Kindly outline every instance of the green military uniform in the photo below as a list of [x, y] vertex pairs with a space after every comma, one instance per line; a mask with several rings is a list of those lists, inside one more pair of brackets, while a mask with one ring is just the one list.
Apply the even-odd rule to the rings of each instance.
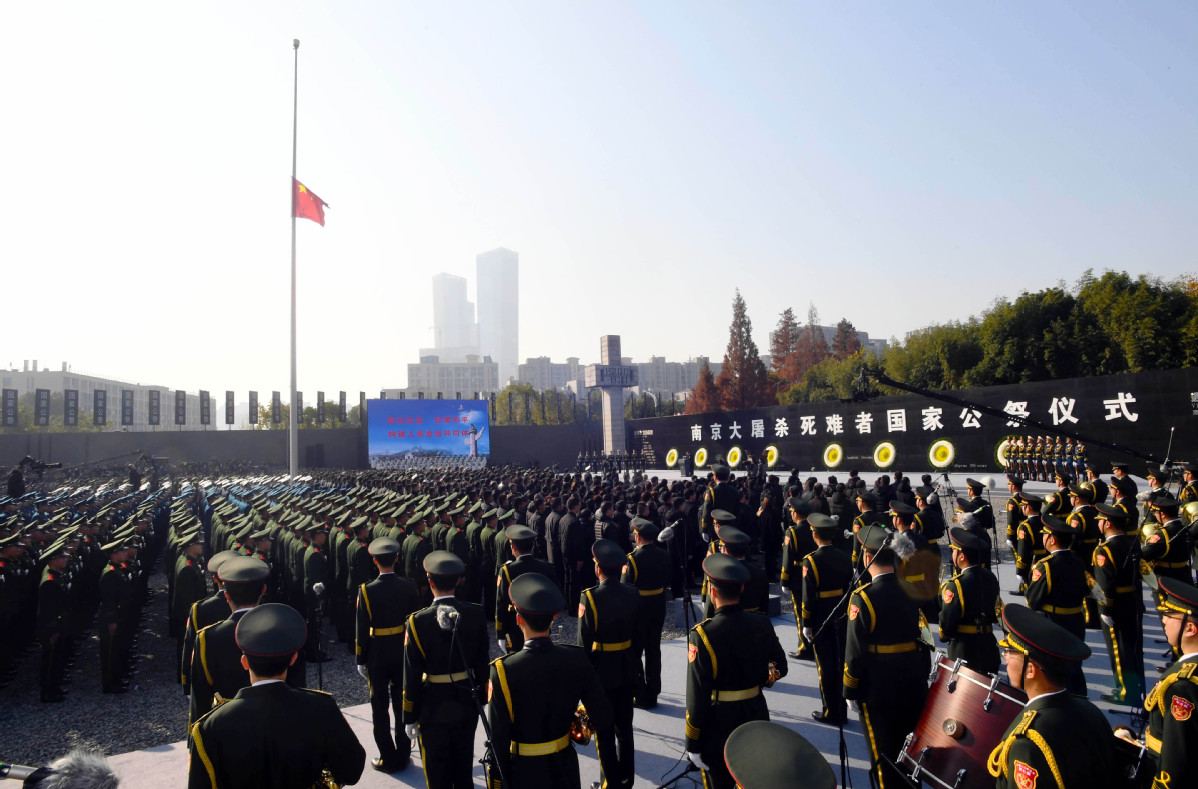
[[1007, 474], [1009, 485], [1014, 489], [1011, 496], [1008, 500], [1005, 507], [1007, 515], [1006, 532], [1006, 540], [1014, 552], [1017, 538], [1019, 524], [1025, 520], [1025, 516], [1022, 511], [1018, 495], [1024, 484], [1024, 480], [1012, 474]]
[[[1102, 629], [1115, 682], [1113, 692], [1105, 699], [1114, 703], [1136, 703], [1145, 691], [1142, 624], [1143, 603], [1140, 564], [1140, 547], [1138, 535], [1133, 532], [1110, 536], [1093, 551], [1092, 562], [1095, 585], [1104, 598], [1101, 609], [1104, 618]], [[1123, 510], [1100, 503], [1096, 509], [1096, 519], [1109, 522], [1121, 529], [1134, 528], [1134, 519], [1128, 518]]]
[[729, 736], [724, 751], [724, 761], [736, 786], [746, 789], [836, 789], [837, 785], [835, 775], [821, 753], [800, 734], [782, 725], [764, 721], [751, 721], [740, 726]]
[[[110, 559], [103, 569], [100, 578], [99, 593], [100, 599], [98, 625], [101, 668], [101, 686], [104, 693], [121, 693], [128, 689], [123, 677], [124, 668], [123, 641], [128, 635], [122, 631], [128, 626], [129, 610], [133, 603], [134, 588], [132, 580], [125, 572], [122, 562], [115, 562]], [[124, 541], [116, 541], [103, 547], [106, 552], [123, 551]]]
[[[503, 641], [508, 652], [517, 651], [523, 646], [523, 635], [516, 622], [516, 609], [509, 596], [511, 585], [518, 578], [527, 573], [538, 573], [553, 581], [554, 576], [553, 568], [548, 562], [537, 558], [530, 553], [515, 558], [505, 563], [500, 569], [497, 581], [496, 604], [494, 619], [496, 638]], [[510, 527], [505, 531], [509, 539], [530, 540], [535, 539], [535, 534], [527, 526], [515, 525]]]
[[[798, 604], [800, 631], [810, 631], [822, 703], [822, 711], [812, 714], [818, 721], [837, 724], [845, 722], [847, 713], [843, 690], [842, 668], [848, 631], [845, 626], [843, 601], [852, 579], [852, 561], [846, 553], [829, 544], [817, 547], [801, 560], [799, 569]], [[811, 522], [819, 531], [821, 539], [831, 540], [838, 528], [837, 521], [818, 512], [811, 517]]]
[[666, 591], [671, 579], [671, 560], [668, 552], [656, 539], [660, 531], [656, 523], [639, 517], [632, 520], [632, 527], [641, 538], [651, 541], [629, 553], [621, 582], [637, 587], [644, 611], [644, 631], [638, 641], [640, 649], [643, 653], [643, 689], [638, 690], [636, 705], [645, 708], [654, 708], [661, 690], [661, 653], [660, 644], [666, 609]]
[[[736, 727], [751, 720], [768, 720], [769, 712], [762, 690], [787, 673], [786, 656], [767, 616], [743, 611], [737, 602], [720, 606], [713, 617], [694, 626], [688, 635], [687, 701], [685, 725], [686, 752], [698, 755], [707, 766], [703, 773], [705, 785], [711, 789], [721, 789], [734, 785], [722, 758], [725, 741]], [[727, 555], [715, 554], [704, 559], [703, 568], [710, 582], [723, 589], [734, 589], [748, 581], [749, 573], [740, 562]]]
[[[192, 725], [187, 789], [257, 789], [261, 787], [303, 787], [327, 785], [326, 778], [340, 785], [357, 783], [365, 765], [365, 752], [331, 695], [316, 690], [296, 689], [278, 680], [240, 689], [234, 697]], [[304, 645], [305, 627], [302, 615], [285, 605], [267, 604], [246, 613], [236, 628], [236, 641], [250, 660], [278, 661], [280, 655], [291, 657]]]
[[1016, 497], [1020, 504], [1030, 504], [1035, 514], [1027, 517], [1018, 527], [1017, 532], [1015, 555], [1016, 573], [1020, 580], [1021, 592], [1025, 591], [1031, 574], [1032, 566], [1048, 554], [1043, 546], [1041, 531], [1042, 527], [1041, 516], [1038, 512], [1043, 500], [1035, 495], [1021, 491]]
[[984, 674], [997, 674], [1000, 662], [997, 644], [993, 634], [993, 625], [998, 622], [998, 612], [1001, 607], [998, 581], [992, 573], [978, 564], [978, 554], [981, 544], [976, 536], [959, 527], [950, 530], [950, 541], [955, 555], [957, 551], [963, 551], [973, 564], [955, 574], [940, 586], [939, 634], [941, 639], [948, 643], [947, 654], [950, 659], [963, 660], [972, 669]]
[[37, 606], [37, 636], [41, 646], [40, 688], [42, 702], [61, 702], [65, 697], [62, 687], [70, 635], [70, 616], [72, 608], [70, 593], [70, 584], [62, 568], [56, 569], [49, 565], [54, 558], [65, 558], [67, 553], [61, 541], [45, 550], [41, 558], [48, 564], [43, 571], [38, 589]]
[[[1009, 725], [1000, 743], [989, 755], [988, 769], [998, 789], [1036, 789], [1040, 787], [1114, 787], [1113, 732], [1103, 713], [1087, 700], [1061, 690], [1040, 695], [1028, 702], [1023, 713]], [[1060, 627], [1021, 606], [1013, 604], [1004, 608], [1003, 623], [1008, 633], [1000, 646], [1022, 653], [1025, 668], [1029, 659], [1063, 676], [1080, 671], [1081, 662], [1091, 654], [1085, 643]]]
[[[1198, 699], [1198, 653], [1182, 654], [1181, 642], [1171, 645], [1177, 660], [1167, 670], [1146, 698], [1145, 707], [1149, 715], [1149, 724], [1145, 736], [1145, 745], [1153, 755], [1156, 768], [1153, 789], [1171, 789], [1198, 784], [1198, 717], [1194, 714]], [[1198, 617], [1198, 587], [1166, 577], [1161, 580], [1161, 599], [1158, 608], [1164, 615], [1184, 615], [1183, 626]]]
[[[801, 607], [802, 591], [800, 566], [804, 558], [816, 549], [811, 526], [808, 520], [812, 510], [809, 504], [797, 497], [792, 497], [787, 501], [788, 511], [796, 514], [798, 521], [792, 524], [784, 531], [780, 577], [781, 586], [789, 592], [793, 611], [799, 611]], [[811, 645], [804, 637], [800, 626], [798, 636], [798, 647], [790, 656], [806, 659], [811, 659]]]
[[[1030, 609], [1044, 615], [1080, 640], [1084, 641], [1086, 625], [1085, 621], [1084, 600], [1089, 594], [1086, 566], [1080, 558], [1068, 548], [1053, 551], [1033, 566], [1026, 593], [1027, 604]], [[1075, 539], [1080, 532], [1079, 528], [1046, 514], [1042, 519], [1042, 536], [1051, 533]], [[1069, 683], [1070, 691], [1084, 696], [1086, 692], [1086, 681], [1079, 662], [1075, 667]]]

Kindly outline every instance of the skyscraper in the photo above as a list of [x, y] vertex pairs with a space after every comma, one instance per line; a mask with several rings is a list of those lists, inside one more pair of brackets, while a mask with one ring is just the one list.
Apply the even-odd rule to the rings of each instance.
[[478, 342], [481, 352], [491, 356], [498, 365], [500, 387], [510, 379], [518, 374], [518, 316], [519, 312], [518, 291], [519, 264], [517, 253], [502, 247], [477, 255], [477, 290]]
[[465, 278], [441, 272], [433, 277], [433, 300], [434, 348], [440, 351], [474, 348], [478, 345], [477, 329], [474, 319], [474, 306], [466, 299], [467, 283]]

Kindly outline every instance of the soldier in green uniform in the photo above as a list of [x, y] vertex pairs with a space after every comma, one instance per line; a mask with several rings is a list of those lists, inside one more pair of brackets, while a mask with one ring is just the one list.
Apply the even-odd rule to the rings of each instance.
[[1060, 626], [1020, 605], [1012, 604], [1004, 608], [1002, 620], [1006, 636], [1000, 643], [1010, 684], [1025, 691], [1029, 699], [1024, 712], [1009, 725], [1002, 741], [989, 755], [988, 769], [998, 789], [1035, 789], [1112, 786], [1115, 773], [1111, 727], [1100, 710], [1088, 701], [1065, 691], [1067, 678], [1081, 671], [1081, 663], [1092, 653], [1084, 642]]
[[[579, 601], [578, 614], [578, 645], [587, 653], [611, 704], [613, 711], [617, 772], [601, 774], [601, 785], [632, 788], [635, 778], [635, 748], [633, 740], [633, 710], [634, 694], [640, 678], [640, 639], [645, 632], [643, 607], [640, 594], [634, 586], [621, 583], [620, 576], [627, 557], [617, 542], [601, 538], [591, 545], [598, 585], [584, 591]], [[546, 567], [552, 573], [552, 566], [545, 562]]]
[[937, 545], [939, 539], [943, 537], [945, 529], [943, 512], [938, 502], [933, 499], [934, 489], [928, 486], [919, 486], [914, 489], [915, 505], [918, 510], [914, 521], [916, 530], [932, 545]]
[[1149, 483], [1149, 491], [1138, 498], [1143, 500], [1142, 515], [1140, 522], [1142, 526], [1156, 521], [1153, 505], [1158, 499], [1168, 500], [1173, 498], [1167, 488], [1169, 475], [1161, 469], [1150, 467], [1145, 475]]
[[[370, 763], [372, 768], [386, 774], [404, 770], [410, 762], [411, 742], [401, 722], [404, 660], [405, 627], [408, 617], [422, 607], [415, 582], [395, 574], [395, 565], [400, 546], [394, 539], [383, 537], [371, 542], [368, 549], [380, 574], [375, 579], [360, 586], [356, 599], [356, 661], [359, 672], [368, 682], [373, 725], [373, 737], [381, 755]], [[393, 708], [395, 725], [394, 740], [391, 734], [391, 714]]]
[[332, 583], [329, 565], [329, 557], [327, 543], [329, 532], [327, 525], [319, 521], [312, 521], [307, 531], [311, 542], [305, 551], [302, 562], [303, 570], [303, 596], [308, 626], [309, 641], [306, 650], [306, 661], [318, 663], [327, 661], [332, 658], [325, 652], [321, 643], [323, 622], [329, 597], [329, 587]]
[[1134, 531], [1134, 522], [1123, 510], [1100, 503], [1096, 508], [1096, 520], [1105, 540], [1093, 551], [1092, 562], [1095, 587], [1102, 594], [1101, 621], [1115, 684], [1113, 691], [1101, 698], [1114, 704], [1137, 703], [1145, 691], [1142, 625], [1142, 580], [1140, 568], [1140, 546], [1138, 536]]
[[1094, 494], [1093, 488], [1088, 482], [1069, 485], [1069, 497], [1072, 511], [1063, 519], [1077, 528], [1078, 536], [1074, 542], [1073, 549], [1085, 563], [1088, 570], [1092, 570], [1092, 562], [1095, 549], [1103, 537], [1097, 523], [1097, 512], [1093, 506]]
[[[1187, 528], [1179, 517], [1179, 502], [1170, 496], [1157, 496], [1146, 504], [1155, 519], [1155, 529], [1142, 546], [1142, 558], [1148, 562], [1157, 578], [1168, 577], [1187, 582], [1192, 581], [1190, 566], [1191, 554]], [[1162, 603], [1158, 594], [1157, 600], [1158, 606]]]
[[846, 721], [846, 704], [843, 694], [842, 671], [847, 633], [843, 617], [843, 601], [852, 579], [852, 561], [845, 552], [834, 547], [838, 522], [832, 517], [816, 512], [809, 519], [816, 548], [801, 559], [799, 571], [798, 617], [803, 638], [812, 644], [823, 707], [811, 715], [816, 721], [839, 725]]
[[836, 776], [821, 753], [801, 735], [786, 726], [766, 721], [751, 721], [740, 726], [729, 736], [724, 751], [724, 761], [736, 787], [744, 789], [836, 789]]
[[1001, 607], [998, 581], [992, 573], [980, 566], [980, 542], [976, 536], [959, 527], [950, 530], [953, 563], [958, 572], [940, 586], [939, 632], [941, 640], [948, 643], [947, 654], [950, 659], [962, 659], [971, 668], [984, 674], [997, 674], [1000, 662], [998, 649], [992, 626], [998, 622], [998, 611]]
[[[264, 592], [269, 570], [261, 560], [240, 556], [229, 560], [220, 567], [225, 583], [225, 595], [230, 613], [227, 619], [203, 629], [197, 633], [190, 672], [191, 696], [189, 723], [194, 723], [215, 706], [231, 698], [242, 688], [249, 684], [249, 677], [240, 660], [240, 652], [235, 637], [236, 625], [245, 614], [256, 607]], [[291, 684], [303, 684], [303, 676], [296, 676], [297, 664], [290, 666], [288, 679]]]
[[70, 584], [64, 573], [70, 556], [65, 542], [61, 539], [44, 551], [41, 557], [45, 564], [38, 589], [37, 604], [37, 636], [41, 646], [40, 686], [42, 703], [60, 703], [66, 698], [63, 685], [67, 655], [67, 644], [71, 635], [69, 627], [72, 604], [70, 597]]
[[465, 528], [467, 551], [465, 562], [466, 567], [459, 590], [459, 598], [467, 602], [478, 604], [482, 602], [482, 590], [479, 577], [478, 568], [480, 549], [480, 536], [483, 525], [482, 517], [484, 510], [482, 501], [476, 501], [467, 511], [470, 521]]
[[302, 787], [357, 783], [365, 766], [365, 752], [331, 695], [319, 691], [290, 688], [283, 680], [307, 637], [303, 616], [285, 605], [267, 604], [247, 613], [236, 626], [235, 639], [250, 681], [237, 695], [192, 725], [187, 789], [258, 789], [262, 787]]
[[403, 721], [407, 737], [418, 741], [428, 789], [469, 789], [473, 788], [474, 736], [482, 703], [489, 655], [485, 614], [480, 606], [454, 598], [455, 590], [468, 569], [458, 556], [446, 550], [429, 553], [425, 560], [427, 576], [434, 597], [432, 605], [409, 616], [406, 624], [403, 705]]
[[1198, 784], [1198, 716], [1194, 715], [1198, 697], [1198, 587], [1166, 576], [1160, 580], [1160, 612], [1165, 634], [1176, 661], [1166, 671], [1147, 697], [1145, 707], [1149, 715], [1149, 725], [1145, 737], [1145, 744], [1154, 757], [1156, 769], [1153, 789], [1173, 789]]
[[[781, 586], [789, 592], [794, 612], [800, 611], [802, 594], [802, 580], [799, 569], [802, 560], [816, 548], [809, 519], [811, 512], [810, 504], [798, 497], [791, 497], [787, 502], [787, 511], [790, 515], [792, 522], [784, 533], [783, 541], [780, 580]], [[811, 644], [804, 636], [800, 625], [798, 635], [798, 645], [796, 650], [787, 654], [796, 659], [812, 659]]]
[[422, 600], [431, 601], [431, 596], [427, 584], [427, 576], [423, 569], [424, 560], [432, 550], [431, 545], [425, 535], [426, 514], [423, 510], [415, 512], [407, 523], [408, 535], [402, 544], [403, 568], [403, 575], [415, 583]]
[[511, 584], [521, 575], [531, 572], [541, 574], [553, 580], [553, 569], [549, 562], [534, 557], [535, 533], [526, 526], [517, 524], [508, 527], [505, 535], [515, 557], [501, 567], [497, 583], [496, 606], [494, 621], [496, 636], [501, 652], [516, 652], [523, 647], [523, 635], [516, 622], [517, 611], [509, 596]]
[[1093, 504], [1106, 503], [1109, 493], [1109, 487], [1101, 478], [1098, 473], [1096, 468], [1091, 464], [1085, 464], [1086, 481], [1094, 488], [1094, 493]]
[[[1047, 556], [1033, 565], [1026, 593], [1027, 606], [1031, 609], [1047, 617], [1084, 642], [1085, 628], [1084, 599], [1089, 593], [1085, 564], [1070, 548], [1080, 533], [1078, 528], [1050, 515], [1043, 515], [1041, 533]], [[1086, 692], [1086, 681], [1079, 662], [1068, 679], [1070, 692], [1084, 696]]]
[[1180, 503], [1184, 505], [1190, 502], [1198, 501], [1198, 464], [1192, 463], [1186, 463], [1181, 465], [1183, 477], [1183, 485], [1178, 497]]
[[125, 635], [120, 629], [127, 626], [127, 613], [133, 598], [133, 586], [124, 569], [124, 563], [127, 559], [126, 538], [121, 538], [107, 544], [102, 548], [108, 555], [108, 561], [100, 575], [98, 630], [101, 667], [101, 686], [104, 693], [127, 693], [129, 683], [123, 678], [124, 664], [122, 645]]
[[928, 656], [920, 640], [920, 609], [908, 595], [896, 573], [897, 557], [890, 545], [889, 533], [882, 525], [872, 524], [858, 531], [857, 540], [871, 581], [855, 590], [849, 601], [848, 624], [843, 680], [845, 699], [859, 701], [860, 715], [870, 752], [871, 768], [881, 789], [893, 789], [904, 785], [898, 771], [882, 758], [894, 759], [906, 735], [914, 730], [927, 695]]
[[657, 524], [645, 518], [635, 517], [631, 522], [636, 544], [635, 550], [628, 555], [621, 582], [637, 587], [644, 611], [644, 631], [638, 640], [637, 661], [641, 660], [643, 650], [643, 684], [637, 691], [634, 705], [645, 710], [655, 708], [661, 688], [661, 657], [660, 642], [666, 611], [666, 589], [670, 583], [672, 569], [670, 555], [657, 539], [660, 532]]
[[189, 611], [185, 627], [184, 642], [180, 665], [181, 682], [185, 696], [191, 693], [190, 673], [196, 635], [198, 631], [228, 618], [230, 611], [224, 592], [224, 584], [218, 572], [225, 562], [238, 556], [234, 551], [222, 551], [215, 554], [208, 560], [207, 569], [212, 576], [216, 591], [209, 597], [194, 603]]
[[704, 784], [709, 789], [732, 787], [733, 783], [722, 757], [725, 742], [735, 727], [748, 721], [769, 719], [768, 706], [761, 690], [787, 674], [786, 655], [767, 616], [742, 611], [739, 602], [741, 590], [751, 577], [743, 564], [728, 555], [714, 554], [703, 560], [703, 568], [716, 609], [715, 615], [692, 628], [688, 637], [687, 701], [685, 727], [687, 757], [703, 772]]
[[[1008, 489], [1011, 495], [1006, 504], [1006, 535], [1005, 539], [1007, 546], [1017, 558], [1017, 550], [1018, 528], [1025, 518], [1018, 496], [1022, 490], [1025, 483], [1022, 478], [1013, 474], [1007, 474], [1007, 481]], [[1012, 593], [1018, 594], [1022, 592], [1021, 588]]]
[[523, 649], [492, 661], [488, 686], [488, 714], [495, 757], [509, 789], [539, 789], [546, 787], [581, 789], [577, 758], [570, 736], [571, 725], [581, 701], [598, 738], [598, 755], [604, 774], [618, 775], [614, 746], [613, 711], [593, 666], [580, 648], [553, 644], [549, 632], [553, 620], [566, 604], [554, 581], [539, 573], [527, 573], [513, 580], [509, 592], [525, 642]]
[[188, 615], [194, 605], [203, 600], [207, 595], [207, 584], [201, 562], [204, 549], [201, 527], [197, 521], [194, 529], [180, 536], [178, 541], [180, 552], [175, 562], [175, 581], [173, 594], [171, 600], [171, 619], [180, 623], [176, 639], [176, 660], [181, 664], [185, 644]]

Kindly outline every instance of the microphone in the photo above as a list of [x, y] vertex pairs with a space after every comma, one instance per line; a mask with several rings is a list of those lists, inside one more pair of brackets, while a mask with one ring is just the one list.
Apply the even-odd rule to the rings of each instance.
[[455, 628], [460, 613], [452, 606], [442, 604], [437, 606], [436, 613], [436, 618], [438, 625], [443, 631], [450, 632]]
[[675, 527], [682, 522], [682, 519], [678, 519], [660, 532], [658, 536], [658, 541], [667, 542], [671, 540], [675, 537]]
[[102, 756], [87, 751], [76, 749], [45, 767], [37, 768], [0, 762], [0, 779], [23, 780], [25, 786], [37, 789], [116, 789], [120, 780]]

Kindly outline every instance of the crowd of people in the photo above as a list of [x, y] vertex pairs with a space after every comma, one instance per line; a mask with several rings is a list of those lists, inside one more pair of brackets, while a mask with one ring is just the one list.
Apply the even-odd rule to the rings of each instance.
[[[1118, 463], [1108, 484], [1091, 468], [1082, 482], [1057, 469], [1057, 491], [1043, 497], [1024, 492], [1024, 480], [1011, 473], [1004, 525], [997, 522], [984, 482], [969, 479], [966, 497], [942, 500], [929, 475], [917, 486], [900, 474], [875, 480], [744, 475], [716, 465], [706, 476], [680, 479], [506, 467], [314, 472], [302, 478], [124, 480], [6, 497], [0, 522], [0, 678], [8, 676], [32, 639], [41, 644], [41, 699], [50, 704], [65, 698], [64, 674], [94, 626], [101, 642], [100, 684], [107, 694], [127, 691], [148, 576], [161, 563], [183, 690], [189, 697], [190, 786], [287, 786], [359, 780], [367, 755], [327, 695], [306, 690], [308, 664], [323, 662], [324, 629], [349, 647], [369, 688], [377, 771], [405, 770], [417, 744], [429, 787], [471, 786], [475, 726], [481, 718], [490, 727], [489, 775], [511, 787], [581, 785], [573, 742], [596, 737], [603, 785], [631, 786], [635, 775], [634, 708], [655, 708], [661, 689], [661, 636], [667, 604], [699, 583], [707, 615], [688, 632], [686, 714], [680, 724], [687, 756], [712, 787], [796, 785], [754, 756], [765, 742], [787, 743], [788, 753], [808, 753], [792, 731], [770, 728], [765, 689], [788, 674], [788, 659], [815, 661], [821, 701], [815, 720], [841, 726], [856, 709], [879, 786], [898, 786], [906, 779], [894, 760], [925, 704], [935, 627], [949, 657], [983, 674], [1005, 673], [1031, 700], [990, 756], [990, 772], [999, 786], [1033, 787], [1037, 775], [1063, 786], [1106, 786], [1119, 774], [1102, 746], [1088, 759], [1074, 758], [1075, 738], [1103, 717], [1085, 696], [1086, 629], [1104, 632], [1116, 684], [1107, 701], [1145, 707], [1150, 723], [1141, 736], [1160, 786], [1193, 785], [1194, 703], [1198, 703], [1198, 598], [1190, 561], [1198, 519], [1198, 467], [1187, 467], [1177, 497], [1168, 491], [1169, 473], [1150, 469], [1144, 494]], [[1142, 583], [1150, 584], [1176, 661], [1155, 684], [1143, 676]], [[1005, 528], [1027, 605], [1003, 605], [991, 563]], [[796, 619], [793, 651], [786, 650], [767, 616], [772, 581], [791, 597]], [[577, 618], [578, 650], [552, 642], [550, 624], [557, 615]], [[809, 772], [815, 785], [833, 776], [822, 756]]]
[[391, 471], [431, 471], [455, 469], [479, 470], [487, 466], [487, 458], [483, 456], [469, 457], [465, 456], [420, 455], [412, 456], [405, 455], [381, 457], [372, 460], [372, 465], [375, 469]]

